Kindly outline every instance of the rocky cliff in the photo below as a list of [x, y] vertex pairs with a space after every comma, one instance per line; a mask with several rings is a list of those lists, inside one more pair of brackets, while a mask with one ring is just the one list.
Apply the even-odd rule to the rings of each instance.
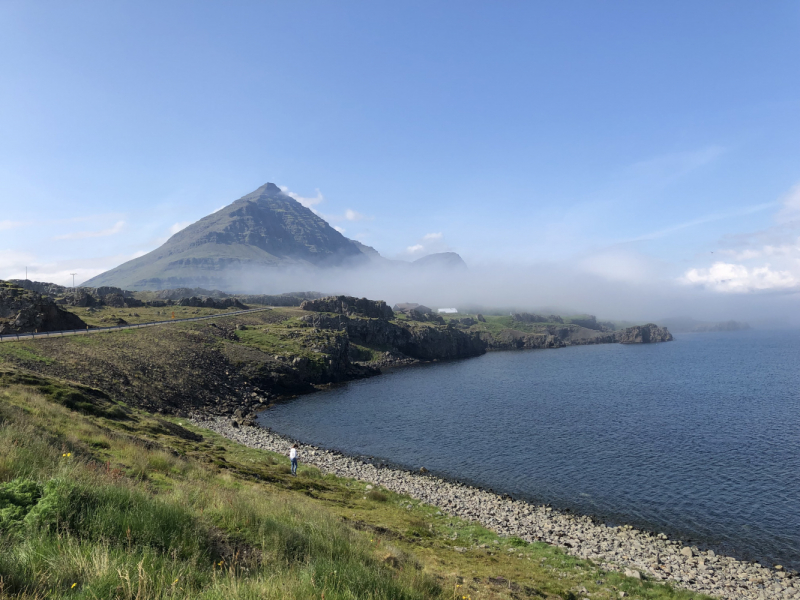
[[385, 320], [394, 318], [394, 313], [390, 307], [383, 301], [374, 301], [363, 298], [359, 298], [343, 296], [333, 296], [312, 300], [305, 301], [299, 306], [302, 310], [318, 312], [326, 312], [352, 316], [358, 316]]
[[666, 327], [661, 327], [652, 323], [640, 326], [634, 326], [615, 333], [617, 334], [617, 341], [627, 344], [632, 343], [651, 343], [672, 341], [673, 337]]
[[301, 320], [314, 328], [346, 332], [352, 342], [372, 348], [380, 348], [388, 352], [419, 360], [453, 359], [480, 355], [486, 351], [487, 343], [478, 335], [436, 323], [412, 321], [390, 321], [393, 311], [382, 301], [375, 301], [344, 296], [339, 296], [304, 302], [300, 309], [312, 312]]
[[451, 318], [449, 324], [479, 335], [486, 343], [488, 348], [497, 350], [559, 348], [574, 345], [617, 343], [651, 343], [669, 341], [673, 339], [669, 331], [665, 328], [650, 324], [612, 331], [607, 328], [597, 329], [585, 327], [574, 323], [556, 323], [553, 315], [547, 316], [548, 322], [543, 323], [538, 320], [538, 315], [531, 315], [530, 320], [515, 313], [512, 317], [512, 326], [491, 330], [480, 321], [470, 318]]
[[51, 299], [36, 292], [28, 290], [8, 282], [0, 281], [0, 335], [19, 333], [44, 332], [74, 329], [85, 329], [87, 324], [78, 317], [62, 309]]

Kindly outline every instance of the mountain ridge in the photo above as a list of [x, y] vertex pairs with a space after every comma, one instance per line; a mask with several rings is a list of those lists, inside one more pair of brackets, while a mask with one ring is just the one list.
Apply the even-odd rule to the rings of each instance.
[[344, 236], [318, 215], [285, 193], [275, 183], [268, 183], [176, 233], [161, 246], [142, 256], [131, 260], [86, 281], [81, 285], [90, 287], [111, 286], [134, 290], [151, 290], [181, 287], [200, 287], [232, 290], [234, 280], [250, 270], [263, 269], [321, 269], [337, 267], [357, 267], [371, 262], [396, 263], [381, 256], [375, 249]]

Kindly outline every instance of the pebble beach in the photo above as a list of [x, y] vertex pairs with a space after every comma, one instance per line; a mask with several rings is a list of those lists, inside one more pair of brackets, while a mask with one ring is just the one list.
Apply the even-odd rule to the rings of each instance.
[[[298, 444], [301, 462], [318, 467], [322, 472], [371, 483], [439, 508], [443, 513], [477, 522], [503, 536], [516, 536], [528, 542], [543, 542], [560, 547], [570, 555], [591, 560], [606, 570], [622, 572], [631, 577], [667, 582], [674, 586], [730, 600], [800, 599], [800, 576], [779, 566], [772, 568], [684, 545], [664, 535], [641, 531], [627, 525], [609, 526], [585, 516], [563, 513], [552, 508], [509, 498], [479, 488], [442, 479], [433, 475], [380, 466], [318, 447]], [[194, 417], [190, 422], [247, 446], [286, 454], [294, 441], [259, 426], [238, 426], [226, 417]]]

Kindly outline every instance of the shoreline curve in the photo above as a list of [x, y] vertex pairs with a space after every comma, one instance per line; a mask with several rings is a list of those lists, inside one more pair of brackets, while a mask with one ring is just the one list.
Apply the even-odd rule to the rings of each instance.
[[[591, 517], [558, 511], [552, 508], [506, 497], [477, 487], [392, 467], [379, 467], [334, 451], [307, 444], [298, 444], [302, 461], [337, 476], [361, 480], [414, 498], [437, 508], [450, 515], [477, 522], [503, 536], [516, 536], [528, 542], [543, 542], [557, 546], [570, 555], [591, 560], [605, 570], [622, 572], [626, 575], [664, 583], [728, 600], [780, 600], [800, 597], [800, 579], [798, 575], [702, 550], [669, 539], [663, 534], [656, 535], [638, 530], [629, 525], [611, 526], [595, 522]], [[189, 419], [194, 425], [208, 429], [245, 446], [286, 454], [294, 440], [258, 426], [234, 427], [226, 417], [204, 417], [199, 415]]]

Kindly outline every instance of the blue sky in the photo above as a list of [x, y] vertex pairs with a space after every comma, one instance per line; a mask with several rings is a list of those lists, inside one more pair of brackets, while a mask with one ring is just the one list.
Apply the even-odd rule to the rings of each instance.
[[167, 2], [1, 2], [0, 13], [0, 279], [23, 275], [63, 283], [84, 279], [158, 246], [170, 233], [270, 181], [285, 187], [340, 229], [390, 257], [412, 259], [434, 251], [455, 250], [478, 269], [495, 265], [555, 265], [628, 286], [647, 280], [709, 294], [796, 294], [800, 286], [800, 10], [798, 2], [561, 2]]

